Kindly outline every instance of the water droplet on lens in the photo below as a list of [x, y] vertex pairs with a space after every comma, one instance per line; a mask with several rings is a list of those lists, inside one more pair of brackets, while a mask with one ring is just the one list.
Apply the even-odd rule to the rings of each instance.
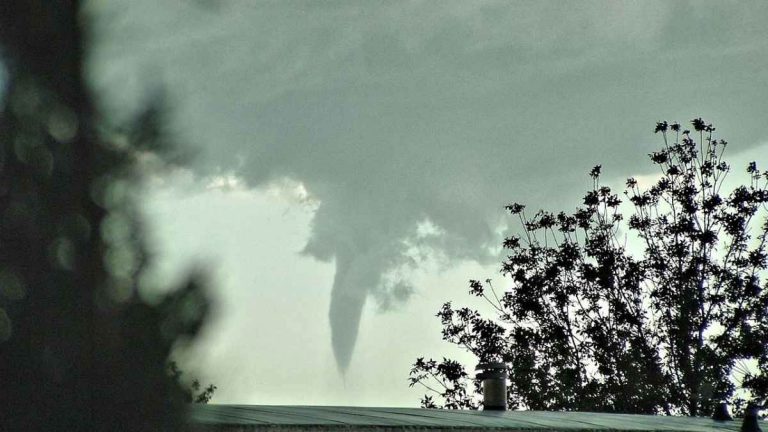
[[55, 265], [60, 268], [66, 270], [73, 270], [75, 263], [75, 248], [73, 242], [69, 239], [65, 237], [59, 237], [50, 245], [50, 254]]
[[26, 295], [26, 288], [22, 280], [17, 273], [9, 270], [4, 270], [0, 272], [0, 294], [6, 298], [14, 301], [23, 299]]
[[53, 110], [48, 119], [47, 125], [49, 134], [60, 143], [69, 143], [76, 136], [78, 128], [78, 119], [72, 111], [66, 108], [60, 107], [60, 108]]

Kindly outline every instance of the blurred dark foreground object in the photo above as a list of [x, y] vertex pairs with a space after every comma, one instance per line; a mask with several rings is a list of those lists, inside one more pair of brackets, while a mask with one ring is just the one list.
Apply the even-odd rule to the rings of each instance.
[[713, 420], [718, 421], [729, 421], [733, 420], [728, 410], [728, 405], [725, 401], [721, 401], [715, 405], [715, 408], [712, 417]]
[[[139, 295], [138, 282], [147, 261], [133, 195], [142, 173], [136, 162], [142, 153], [162, 153], [159, 123], [150, 110], [118, 135], [97, 109], [86, 85], [83, 70], [88, 38], [88, 19], [77, 1], [49, 0], [4, 0], [0, 2], [0, 212], [0, 431], [166, 431], [183, 429], [185, 416], [184, 391], [167, 376], [166, 363], [175, 344], [196, 334], [209, 307], [196, 277], [171, 294], [148, 304]], [[140, 143], [129, 137], [142, 136]]]
[[754, 403], [750, 403], [745, 410], [745, 415], [741, 427], [741, 432], [762, 432], [758, 422], [759, 416], [759, 411], [762, 407], [755, 404]]

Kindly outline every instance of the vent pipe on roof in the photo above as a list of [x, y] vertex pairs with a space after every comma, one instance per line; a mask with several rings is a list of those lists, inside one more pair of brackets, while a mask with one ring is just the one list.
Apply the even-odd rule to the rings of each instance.
[[498, 410], [503, 411], [507, 410], [507, 383], [508, 375], [505, 364], [500, 362], [484, 362], [477, 365], [476, 370], [482, 371], [476, 375], [477, 379], [482, 381], [483, 395], [483, 410]]

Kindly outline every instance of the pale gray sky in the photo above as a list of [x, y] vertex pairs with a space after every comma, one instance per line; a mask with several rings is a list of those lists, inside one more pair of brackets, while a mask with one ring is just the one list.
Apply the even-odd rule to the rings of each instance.
[[741, 161], [767, 154], [768, 72], [767, 2], [665, 2], [301, 1], [203, 1], [92, 0], [88, 7], [99, 23], [89, 71], [106, 108], [120, 118], [162, 87], [168, 96], [172, 128], [181, 143], [198, 154], [190, 168], [156, 178], [148, 195], [147, 211], [160, 261], [158, 273], [169, 279], [196, 258], [209, 263], [220, 303], [219, 314], [188, 360], [220, 388], [215, 401], [249, 403], [416, 405], [418, 396], [405, 382], [411, 361], [420, 354], [439, 356], [455, 352], [440, 342], [439, 324], [433, 315], [444, 300], [466, 301], [466, 279], [496, 276], [498, 261], [493, 252], [507, 221], [501, 207], [514, 199], [535, 208], [572, 209], [589, 183], [584, 173], [600, 162], [609, 181], [651, 172], [645, 155], [660, 144], [652, 128], [659, 119], [686, 121], [698, 115], [714, 123]]

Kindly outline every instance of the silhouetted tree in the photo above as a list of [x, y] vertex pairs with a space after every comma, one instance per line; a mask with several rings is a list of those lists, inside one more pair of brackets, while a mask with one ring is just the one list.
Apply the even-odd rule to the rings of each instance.
[[211, 399], [217, 388], [214, 384], [210, 384], [203, 389], [199, 380], [194, 378], [188, 383], [182, 379], [183, 372], [175, 361], [171, 361], [167, 363], [168, 373], [171, 378], [184, 392], [184, 400], [188, 403], [194, 403], [207, 404]]
[[179, 430], [184, 424], [185, 393], [166, 372], [166, 363], [174, 345], [197, 334], [209, 306], [196, 276], [165, 297], [148, 304], [139, 294], [139, 281], [148, 257], [144, 248], [136, 208], [136, 187], [143, 173], [139, 162], [146, 153], [164, 154], [162, 125], [153, 106], [121, 130], [111, 127], [96, 105], [83, 76], [88, 36], [88, 17], [77, 0], [6, 0], [0, 3], [0, 60], [3, 70], [0, 121], [0, 431], [154, 431]]
[[[506, 207], [522, 223], [521, 235], [507, 238], [503, 244], [509, 254], [500, 271], [511, 279], [509, 288], [500, 293], [490, 282], [470, 281], [470, 294], [485, 298], [496, 314], [489, 319], [476, 310], [445, 303], [437, 315], [442, 321], [444, 339], [471, 352], [482, 361], [501, 360], [510, 367], [509, 405], [531, 409], [710, 415], [713, 403], [724, 399], [742, 408], [744, 400], [734, 395], [737, 384], [757, 398], [768, 396], [768, 288], [766, 280], [766, 240], [768, 221], [757, 222], [768, 199], [768, 172], [760, 172], [753, 161], [746, 169], [751, 181], [725, 194], [721, 191], [729, 166], [722, 158], [727, 142], [713, 138], [714, 127], [695, 118], [692, 133], [676, 124], [659, 123], [655, 130], [663, 136], [664, 146], [649, 157], [660, 170], [660, 180], [644, 191], [633, 178], [627, 180], [624, 194], [634, 209], [626, 222], [620, 210], [621, 198], [599, 183], [600, 165], [589, 172], [594, 184], [584, 198], [584, 204], [571, 214], [540, 211], [530, 218], [519, 203]], [[425, 384], [431, 392], [421, 400], [424, 407], [476, 408], [478, 388], [461, 364], [444, 358], [441, 362], [419, 358], [410, 373], [410, 384]], [[628, 233], [643, 244], [643, 253], [636, 257], [626, 249]], [[750, 361], [757, 363], [741, 380], [734, 379], [733, 371]]]

